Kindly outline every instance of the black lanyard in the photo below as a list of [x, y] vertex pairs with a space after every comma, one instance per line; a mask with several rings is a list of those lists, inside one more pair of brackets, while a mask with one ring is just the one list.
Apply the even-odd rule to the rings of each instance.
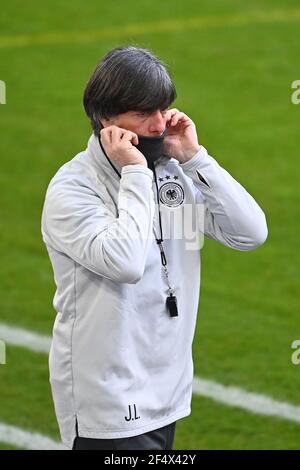
[[[159, 223], [160, 228], [161, 238], [155, 238], [160, 250], [162, 266], [165, 274], [168, 286], [168, 290], [169, 294], [166, 300], [166, 306], [169, 312], [171, 317], [175, 317], [178, 316], [177, 299], [172, 288], [170, 284], [169, 277], [169, 273], [167, 267], [167, 261], [165, 253], [163, 247], [162, 242], [164, 241], [163, 238], [160, 207], [159, 198], [159, 192], [154, 162], [151, 168], [154, 174], [157, 196], [158, 207]], [[98, 140], [102, 150], [104, 154], [111, 166], [120, 178], [121, 180], [121, 175], [108, 157], [103, 147], [99, 135]]]

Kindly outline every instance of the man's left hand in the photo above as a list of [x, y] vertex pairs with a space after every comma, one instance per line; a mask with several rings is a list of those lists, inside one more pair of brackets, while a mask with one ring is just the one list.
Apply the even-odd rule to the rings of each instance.
[[167, 126], [168, 132], [164, 140], [164, 152], [171, 157], [176, 158], [181, 164], [189, 160], [199, 151], [200, 147], [198, 140], [196, 128], [194, 123], [187, 115], [175, 108], [174, 108], [167, 111]]

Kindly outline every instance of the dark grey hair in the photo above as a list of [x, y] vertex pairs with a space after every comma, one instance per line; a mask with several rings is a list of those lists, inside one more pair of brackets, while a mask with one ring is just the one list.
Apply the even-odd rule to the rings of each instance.
[[97, 66], [85, 88], [83, 102], [86, 114], [90, 118], [94, 134], [97, 136], [102, 128], [101, 119], [108, 119], [119, 114], [131, 111], [152, 112], [158, 109], [162, 110], [167, 109], [177, 96], [175, 86], [165, 64], [148, 49], [131, 46], [116, 47], [106, 54]]

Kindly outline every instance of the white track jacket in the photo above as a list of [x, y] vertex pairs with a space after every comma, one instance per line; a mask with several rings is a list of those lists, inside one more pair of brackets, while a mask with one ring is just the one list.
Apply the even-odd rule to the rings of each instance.
[[[52, 264], [56, 289], [53, 305], [57, 313], [53, 329], [53, 336], [49, 359], [50, 381], [56, 414], [63, 443], [72, 449], [77, 427], [79, 436], [105, 439], [135, 436], [167, 425], [190, 414], [193, 376], [192, 344], [197, 316], [200, 287], [201, 233], [235, 250], [252, 250], [264, 243], [268, 232], [264, 213], [250, 194], [201, 147], [197, 154], [188, 162], [181, 164], [175, 159], [162, 156], [156, 164], [157, 188], [153, 171], [142, 165], [114, 166], [121, 172], [121, 178], [115, 172], [100, 146], [97, 137], [91, 135], [86, 149], [62, 166], [50, 181], [46, 194], [42, 216], [42, 236]], [[178, 317], [171, 317], [166, 307], [168, 287], [162, 266], [159, 247], [154, 236], [160, 237], [158, 210], [158, 198], [160, 205], [165, 251], [170, 282], [177, 298]], [[191, 243], [190, 223], [194, 224], [196, 243]], [[182, 217], [186, 209], [187, 217]]]

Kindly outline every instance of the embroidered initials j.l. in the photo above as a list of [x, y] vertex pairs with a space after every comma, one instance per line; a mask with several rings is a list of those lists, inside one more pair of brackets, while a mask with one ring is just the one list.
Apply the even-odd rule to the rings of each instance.
[[140, 416], [137, 416], [136, 411], [136, 406], [135, 404], [133, 405], [134, 409], [134, 417], [131, 409], [131, 405], [128, 405], [129, 411], [129, 415], [127, 416], [129, 417], [125, 416], [125, 420], [127, 421], [140, 419]]

